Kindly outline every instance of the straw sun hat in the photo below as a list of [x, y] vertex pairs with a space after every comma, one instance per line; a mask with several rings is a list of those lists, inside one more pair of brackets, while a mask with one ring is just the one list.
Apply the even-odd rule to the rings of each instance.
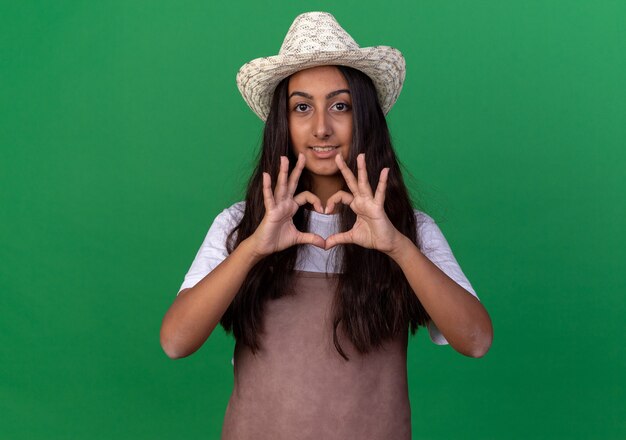
[[237, 85], [244, 99], [251, 109], [264, 121], [268, 117], [273, 92], [281, 80], [300, 70], [321, 65], [339, 65], [352, 67], [368, 75], [374, 83], [383, 112], [387, 114], [398, 98], [405, 76], [405, 61], [400, 51], [388, 46], [378, 46], [361, 48], [354, 40], [339, 24], [331, 14], [324, 12], [309, 12], [297, 16], [287, 33], [278, 55], [254, 59], [241, 67], [237, 75]]

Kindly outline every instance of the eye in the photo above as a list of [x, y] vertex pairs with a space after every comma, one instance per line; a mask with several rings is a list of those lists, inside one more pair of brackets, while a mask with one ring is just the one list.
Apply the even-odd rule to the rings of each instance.
[[306, 112], [309, 108], [310, 107], [308, 104], [304, 103], [299, 103], [295, 105], [294, 110], [297, 112]]
[[332, 107], [336, 110], [341, 112], [345, 112], [350, 110], [350, 108], [349, 104], [342, 102], [336, 102]]

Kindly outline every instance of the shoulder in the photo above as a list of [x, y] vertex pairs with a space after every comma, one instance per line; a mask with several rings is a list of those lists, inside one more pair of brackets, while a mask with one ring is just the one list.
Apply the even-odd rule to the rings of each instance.
[[439, 228], [435, 220], [428, 214], [424, 212], [417, 209], [413, 210], [416, 221], [416, 226], [420, 237], [430, 236], [435, 232], [440, 232]]
[[230, 234], [232, 230], [238, 226], [243, 216], [245, 209], [245, 202], [241, 201], [233, 204], [229, 207], [224, 209], [215, 217], [210, 225], [207, 235], [207, 239], [211, 237], [224, 237]]
[[221, 211], [214, 219], [208, 230], [203, 244], [203, 248], [226, 248], [226, 239], [239, 224], [243, 216], [245, 209], [245, 202], [238, 202]]
[[246, 202], [244, 201], [240, 201], [235, 203], [229, 207], [223, 210], [222, 213], [227, 213], [231, 215], [237, 216], [238, 215], [243, 216], [243, 214], [245, 210]]
[[438, 224], [430, 215], [422, 211], [414, 209], [417, 233], [420, 244], [420, 248], [423, 253], [432, 260], [437, 259], [437, 256], [443, 257], [445, 255], [448, 260], [448, 254], [451, 254], [451, 250], [448, 242]]
[[413, 209], [413, 213], [415, 216], [415, 218], [418, 222], [418, 224], [423, 223], [435, 223], [435, 221], [431, 216], [427, 214], [423, 211], [421, 211], [418, 209]]
[[179, 292], [186, 288], [192, 287], [224, 260], [228, 256], [227, 241], [229, 235], [239, 223], [245, 210], [245, 202], [238, 202], [225, 209], [215, 217], [205, 237], [179, 290]]
[[215, 224], [226, 226], [236, 226], [240, 222], [243, 217], [245, 210], [245, 201], [240, 201], [223, 210], [220, 214], [218, 214], [214, 221], [214, 225]]
[[419, 222], [431, 222], [435, 223], [432, 217], [426, 213], [417, 209], [413, 209], [413, 212], [415, 217], [418, 221]]
[[435, 220], [429, 215], [420, 211], [414, 210], [417, 222], [417, 228], [421, 252], [451, 278], [474, 296], [477, 296], [473, 288], [462, 271], [460, 266], [446, 238]]

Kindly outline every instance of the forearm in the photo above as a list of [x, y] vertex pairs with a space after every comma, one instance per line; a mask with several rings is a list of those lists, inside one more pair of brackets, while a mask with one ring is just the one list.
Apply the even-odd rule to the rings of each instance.
[[253, 252], [249, 240], [244, 240], [227, 258], [192, 288], [179, 294], [164, 316], [161, 328], [160, 337], [162, 348], [170, 358], [180, 358], [190, 355], [200, 348], [213, 331], [242, 285], [249, 271], [261, 258]]
[[473, 357], [482, 357], [490, 347], [493, 336], [492, 324], [489, 315], [478, 299], [473, 296], [449, 277], [425, 256], [420, 251], [407, 237], [402, 236], [397, 246], [388, 254], [401, 268], [414, 292], [433, 321], [452, 347], [462, 354]]

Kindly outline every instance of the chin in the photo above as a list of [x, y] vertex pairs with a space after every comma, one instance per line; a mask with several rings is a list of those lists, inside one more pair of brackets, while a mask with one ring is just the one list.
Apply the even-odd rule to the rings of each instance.
[[339, 174], [340, 174], [340, 170], [336, 167], [332, 168], [328, 167], [330, 168], [320, 168], [308, 169], [309, 173], [314, 176], [327, 177], [335, 176]]

